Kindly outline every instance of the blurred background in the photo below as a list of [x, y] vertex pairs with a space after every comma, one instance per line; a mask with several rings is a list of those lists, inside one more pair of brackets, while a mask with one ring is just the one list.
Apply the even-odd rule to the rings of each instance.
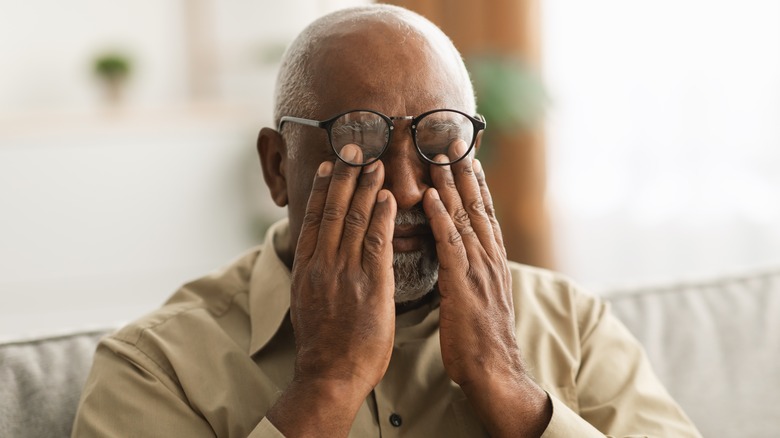
[[[368, 0], [290, 0], [283, 2], [240, 0], [26, 0], [0, 0], [0, 338], [122, 323], [156, 308], [180, 285], [228, 262], [261, 240], [268, 225], [286, 213], [269, 201], [253, 146], [260, 127], [272, 126], [273, 84], [282, 50], [306, 24], [324, 13]], [[512, 259], [563, 272], [596, 292], [610, 286], [665, 282], [780, 263], [780, 110], [780, 2], [756, 0], [619, 1], [410, 0], [393, 2], [425, 14], [445, 30], [464, 54], [478, 90], [480, 109], [489, 119], [482, 151]]]

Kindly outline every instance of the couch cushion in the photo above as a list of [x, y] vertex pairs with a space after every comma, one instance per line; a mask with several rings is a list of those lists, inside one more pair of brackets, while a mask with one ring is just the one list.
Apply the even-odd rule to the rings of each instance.
[[780, 268], [750, 274], [729, 277], [711, 281], [683, 283], [660, 287], [614, 290], [607, 293], [614, 312], [643, 344], [658, 376], [700, 429], [704, 436], [731, 437], [752, 437], [775, 436], [780, 428]]
[[94, 351], [99, 340], [109, 330], [91, 330], [67, 335], [4, 343], [0, 345], [0, 437], [30, 438], [47, 437], [69, 437], [81, 390], [91, 366]]

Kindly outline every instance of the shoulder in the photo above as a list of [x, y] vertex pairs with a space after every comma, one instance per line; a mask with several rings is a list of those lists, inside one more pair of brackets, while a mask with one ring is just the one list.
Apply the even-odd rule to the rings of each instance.
[[194, 359], [215, 343], [228, 341], [232, 344], [248, 344], [249, 323], [248, 310], [248, 292], [252, 269], [261, 249], [255, 247], [224, 267], [205, 276], [185, 284], [170, 297], [162, 307], [125, 326], [104, 340], [101, 346], [131, 361], [150, 361], [167, 374], [174, 374], [175, 365], [172, 356], [179, 354], [183, 360]]
[[551, 330], [566, 333], [574, 340], [583, 336], [603, 315], [608, 310], [608, 306], [602, 298], [585, 290], [563, 274], [545, 269], [509, 262], [509, 268], [512, 275], [513, 285], [513, 294], [516, 316], [541, 321]]
[[566, 302], [572, 301], [597, 303], [602, 302], [600, 298], [584, 289], [571, 279], [560, 273], [546, 269], [521, 264], [509, 261], [508, 265], [513, 279], [513, 289], [515, 296], [526, 296], [535, 299], [557, 303], [562, 300]]

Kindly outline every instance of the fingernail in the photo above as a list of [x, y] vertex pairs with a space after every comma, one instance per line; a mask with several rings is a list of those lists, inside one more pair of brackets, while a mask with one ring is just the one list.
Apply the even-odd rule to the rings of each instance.
[[370, 164], [370, 165], [364, 167], [363, 169], [363, 173], [366, 174], [374, 172], [378, 167], [378, 161], [374, 161], [376, 162]]
[[379, 192], [377, 196], [377, 201], [380, 202], [385, 202], [388, 198], [388, 192], [383, 190]]
[[440, 199], [440, 197], [437, 190], [435, 189], [430, 189], [430, 195], [433, 199], [438, 200]]
[[482, 167], [481, 163], [478, 159], [474, 159], [476, 160], [473, 160], [473, 169], [476, 174], [478, 174], [482, 173]]
[[357, 155], [358, 151], [357, 147], [351, 144], [349, 144], [344, 146], [341, 150], [340, 155], [344, 160], [350, 162], [354, 162]]
[[458, 140], [454, 146], [455, 152], [458, 157], [464, 155], [467, 150], [467, 146], [466, 142], [462, 140]]
[[436, 162], [441, 163], [445, 163], [449, 162], [449, 158], [446, 156], [442, 154], [438, 154], [434, 159]]
[[320, 164], [320, 165], [317, 172], [317, 175], [321, 177], [325, 177], [330, 175], [332, 171], [333, 163], [329, 162], [324, 162]]

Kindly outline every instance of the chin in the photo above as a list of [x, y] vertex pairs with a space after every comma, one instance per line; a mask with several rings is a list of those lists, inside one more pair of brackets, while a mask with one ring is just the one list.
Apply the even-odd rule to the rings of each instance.
[[420, 301], [424, 301], [433, 293], [433, 289], [426, 292], [419, 293], [419, 292], [410, 293], [409, 291], [399, 291], [397, 288], [394, 298], [396, 305], [401, 305], [405, 306], [412, 305]]
[[439, 264], [434, 251], [424, 250], [401, 253], [395, 253], [393, 262], [395, 286], [395, 300], [396, 304], [403, 304], [410, 303], [421, 300], [433, 290], [438, 280], [438, 274]]

